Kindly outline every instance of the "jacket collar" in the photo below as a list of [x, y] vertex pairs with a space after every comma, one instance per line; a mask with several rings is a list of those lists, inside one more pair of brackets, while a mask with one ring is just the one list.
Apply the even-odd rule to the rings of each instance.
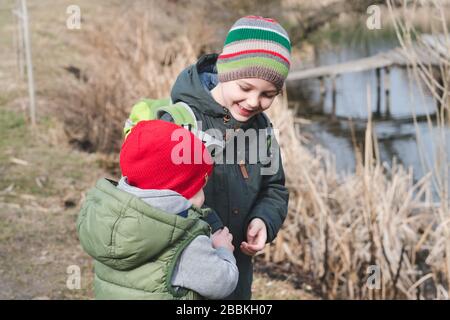
[[142, 189], [129, 185], [127, 181], [126, 177], [122, 177], [118, 183], [117, 188], [124, 191], [134, 195], [139, 198], [146, 203], [151, 206], [158, 209], [171, 214], [177, 214], [186, 212], [193, 204], [185, 198], [180, 194], [174, 191], [170, 190], [154, 190]]

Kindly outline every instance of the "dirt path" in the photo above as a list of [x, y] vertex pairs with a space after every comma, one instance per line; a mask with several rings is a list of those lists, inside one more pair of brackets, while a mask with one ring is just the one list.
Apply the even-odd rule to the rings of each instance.
[[[55, 146], [44, 133], [52, 130], [51, 122], [39, 125], [39, 130], [32, 132], [23, 120], [22, 115], [6, 110], [4, 106], [0, 106], [0, 170], [2, 178], [0, 182], [0, 299], [30, 299], [38, 297], [47, 297], [52, 299], [69, 298], [91, 298], [91, 259], [82, 252], [76, 235], [75, 224], [80, 202], [86, 189], [90, 187], [96, 178], [105, 175], [104, 171], [98, 167], [95, 156], [77, 152], [64, 145]], [[85, 276], [81, 290], [68, 290], [66, 286], [68, 265], [78, 265]]]

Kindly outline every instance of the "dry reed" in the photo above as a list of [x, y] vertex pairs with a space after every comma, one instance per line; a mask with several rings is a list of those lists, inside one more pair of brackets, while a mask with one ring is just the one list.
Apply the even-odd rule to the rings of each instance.
[[[311, 152], [300, 139], [292, 111], [288, 109], [286, 96], [270, 109], [271, 117], [280, 131], [280, 139], [287, 177], [287, 184], [291, 192], [288, 218], [275, 243], [265, 249], [265, 260], [277, 262], [288, 261], [300, 273], [311, 274], [323, 297], [330, 298], [370, 299], [393, 299], [397, 298], [420, 299], [429, 298], [448, 299], [450, 283], [450, 240], [448, 198], [448, 156], [444, 148], [439, 148], [431, 164], [423, 169], [427, 174], [415, 184], [412, 170], [407, 170], [394, 161], [391, 167], [378, 161], [377, 140], [373, 133], [371, 118], [367, 125], [364, 150], [355, 150], [356, 173], [346, 175], [337, 173], [333, 157], [329, 152], [318, 146]], [[420, 48], [427, 47], [420, 39], [411, 20], [411, 7], [419, 6], [416, 0], [397, 9], [388, 1], [392, 21], [405, 54], [413, 64], [410, 78], [425, 84], [439, 102], [441, 106], [437, 121], [440, 134], [436, 145], [446, 145], [445, 135], [449, 122], [449, 88], [450, 45], [445, 11], [440, 1], [428, 1], [432, 25], [428, 28], [443, 36], [444, 40], [437, 76], [430, 66], [420, 64], [414, 49], [412, 38], [419, 39]], [[379, 288], [374, 289], [367, 268], [374, 265], [380, 270]], [[435, 204], [432, 192], [431, 183], [437, 186], [440, 201]], [[438, 54], [428, 47], [430, 56]], [[403, 16], [400, 11], [409, 5]]]
[[[181, 70], [196, 60], [198, 53], [202, 48], [188, 38], [194, 36], [188, 32], [198, 32], [197, 23], [193, 22], [190, 28], [179, 28], [182, 32], [174, 33], [175, 19], [162, 9], [155, 8], [158, 4], [152, 1], [145, 4], [139, 3], [114, 16], [104, 17], [94, 25], [86, 24], [84, 31], [83, 42], [78, 45], [85, 54], [84, 62], [85, 66], [78, 77], [72, 77], [68, 75], [60, 92], [60, 100], [64, 107], [62, 115], [70, 142], [85, 150], [105, 153], [118, 152], [122, 139], [122, 128], [133, 104], [141, 98], [163, 98], [169, 96], [171, 86]], [[205, 43], [209, 34], [205, 32], [198, 43]]]

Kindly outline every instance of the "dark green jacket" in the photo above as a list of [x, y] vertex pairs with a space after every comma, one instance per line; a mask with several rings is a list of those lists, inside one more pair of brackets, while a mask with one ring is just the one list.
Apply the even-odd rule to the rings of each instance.
[[171, 284], [172, 276], [178, 259], [182, 252], [198, 235], [210, 235], [210, 226], [202, 219], [208, 212], [191, 207], [186, 218], [176, 215], [170, 215], [156, 208], [150, 206], [135, 196], [124, 191], [117, 189], [114, 183], [105, 179], [100, 179], [94, 188], [90, 190], [80, 212], [77, 222], [78, 235], [83, 249], [95, 259], [95, 273], [94, 286], [96, 299], [196, 299], [201, 298], [198, 294], [190, 290], [182, 289], [176, 290]]
[[[254, 164], [245, 163], [249, 178], [245, 179], [238, 164], [215, 164], [213, 174], [204, 190], [206, 199], [205, 205], [215, 210], [222, 223], [228, 227], [233, 235], [233, 241], [239, 274], [239, 281], [236, 289], [229, 299], [250, 299], [253, 270], [251, 258], [240, 251], [240, 243], [246, 239], [246, 231], [250, 220], [257, 217], [262, 219], [267, 227], [268, 237], [267, 242], [273, 241], [277, 234], [287, 214], [289, 194], [285, 186], [285, 178], [280, 155], [279, 158], [279, 169], [274, 175], [262, 175], [260, 170], [263, 165], [260, 161]], [[202, 122], [202, 130], [213, 128], [219, 129], [224, 135], [226, 129], [235, 129], [239, 128], [244, 131], [250, 128], [259, 129], [265, 129], [269, 124], [266, 116], [260, 113], [245, 123], [240, 123], [233, 118], [226, 108], [217, 103], [205, 87], [199, 74], [206, 72], [215, 73], [216, 54], [202, 56], [197, 63], [184, 70], [178, 77], [172, 89], [171, 96], [173, 103], [180, 101], [187, 103], [193, 110], [198, 120]], [[223, 117], [228, 114], [232, 117], [229, 121], [225, 122]], [[213, 233], [220, 224], [212, 223]], [[212, 86], [205, 83], [209, 90]]]

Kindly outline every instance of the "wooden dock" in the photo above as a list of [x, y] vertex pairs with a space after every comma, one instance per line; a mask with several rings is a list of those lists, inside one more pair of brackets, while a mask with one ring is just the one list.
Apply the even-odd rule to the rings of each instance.
[[[383, 71], [383, 77], [386, 99], [386, 106], [385, 115], [390, 116], [390, 105], [389, 101], [390, 89], [389, 80], [390, 68], [395, 67], [407, 67], [416, 64], [422, 64], [428, 67], [437, 68], [442, 64], [450, 64], [450, 58], [449, 46], [450, 40], [442, 35], [436, 36], [426, 34], [421, 36], [420, 41], [414, 44], [412, 50], [407, 51], [400, 47], [368, 57], [338, 64], [322, 66], [299, 70], [291, 71], [287, 79], [290, 82], [315, 78], [320, 80], [320, 87], [321, 99], [324, 100], [325, 94], [325, 79], [330, 79], [332, 83], [332, 117], [336, 118], [336, 78], [341, 75], [348, 73], [375, 70], [377, 78], [377, 114], [381, 115], [381, 71]], [[437, 80], [442, 82], [442, 79]]]

